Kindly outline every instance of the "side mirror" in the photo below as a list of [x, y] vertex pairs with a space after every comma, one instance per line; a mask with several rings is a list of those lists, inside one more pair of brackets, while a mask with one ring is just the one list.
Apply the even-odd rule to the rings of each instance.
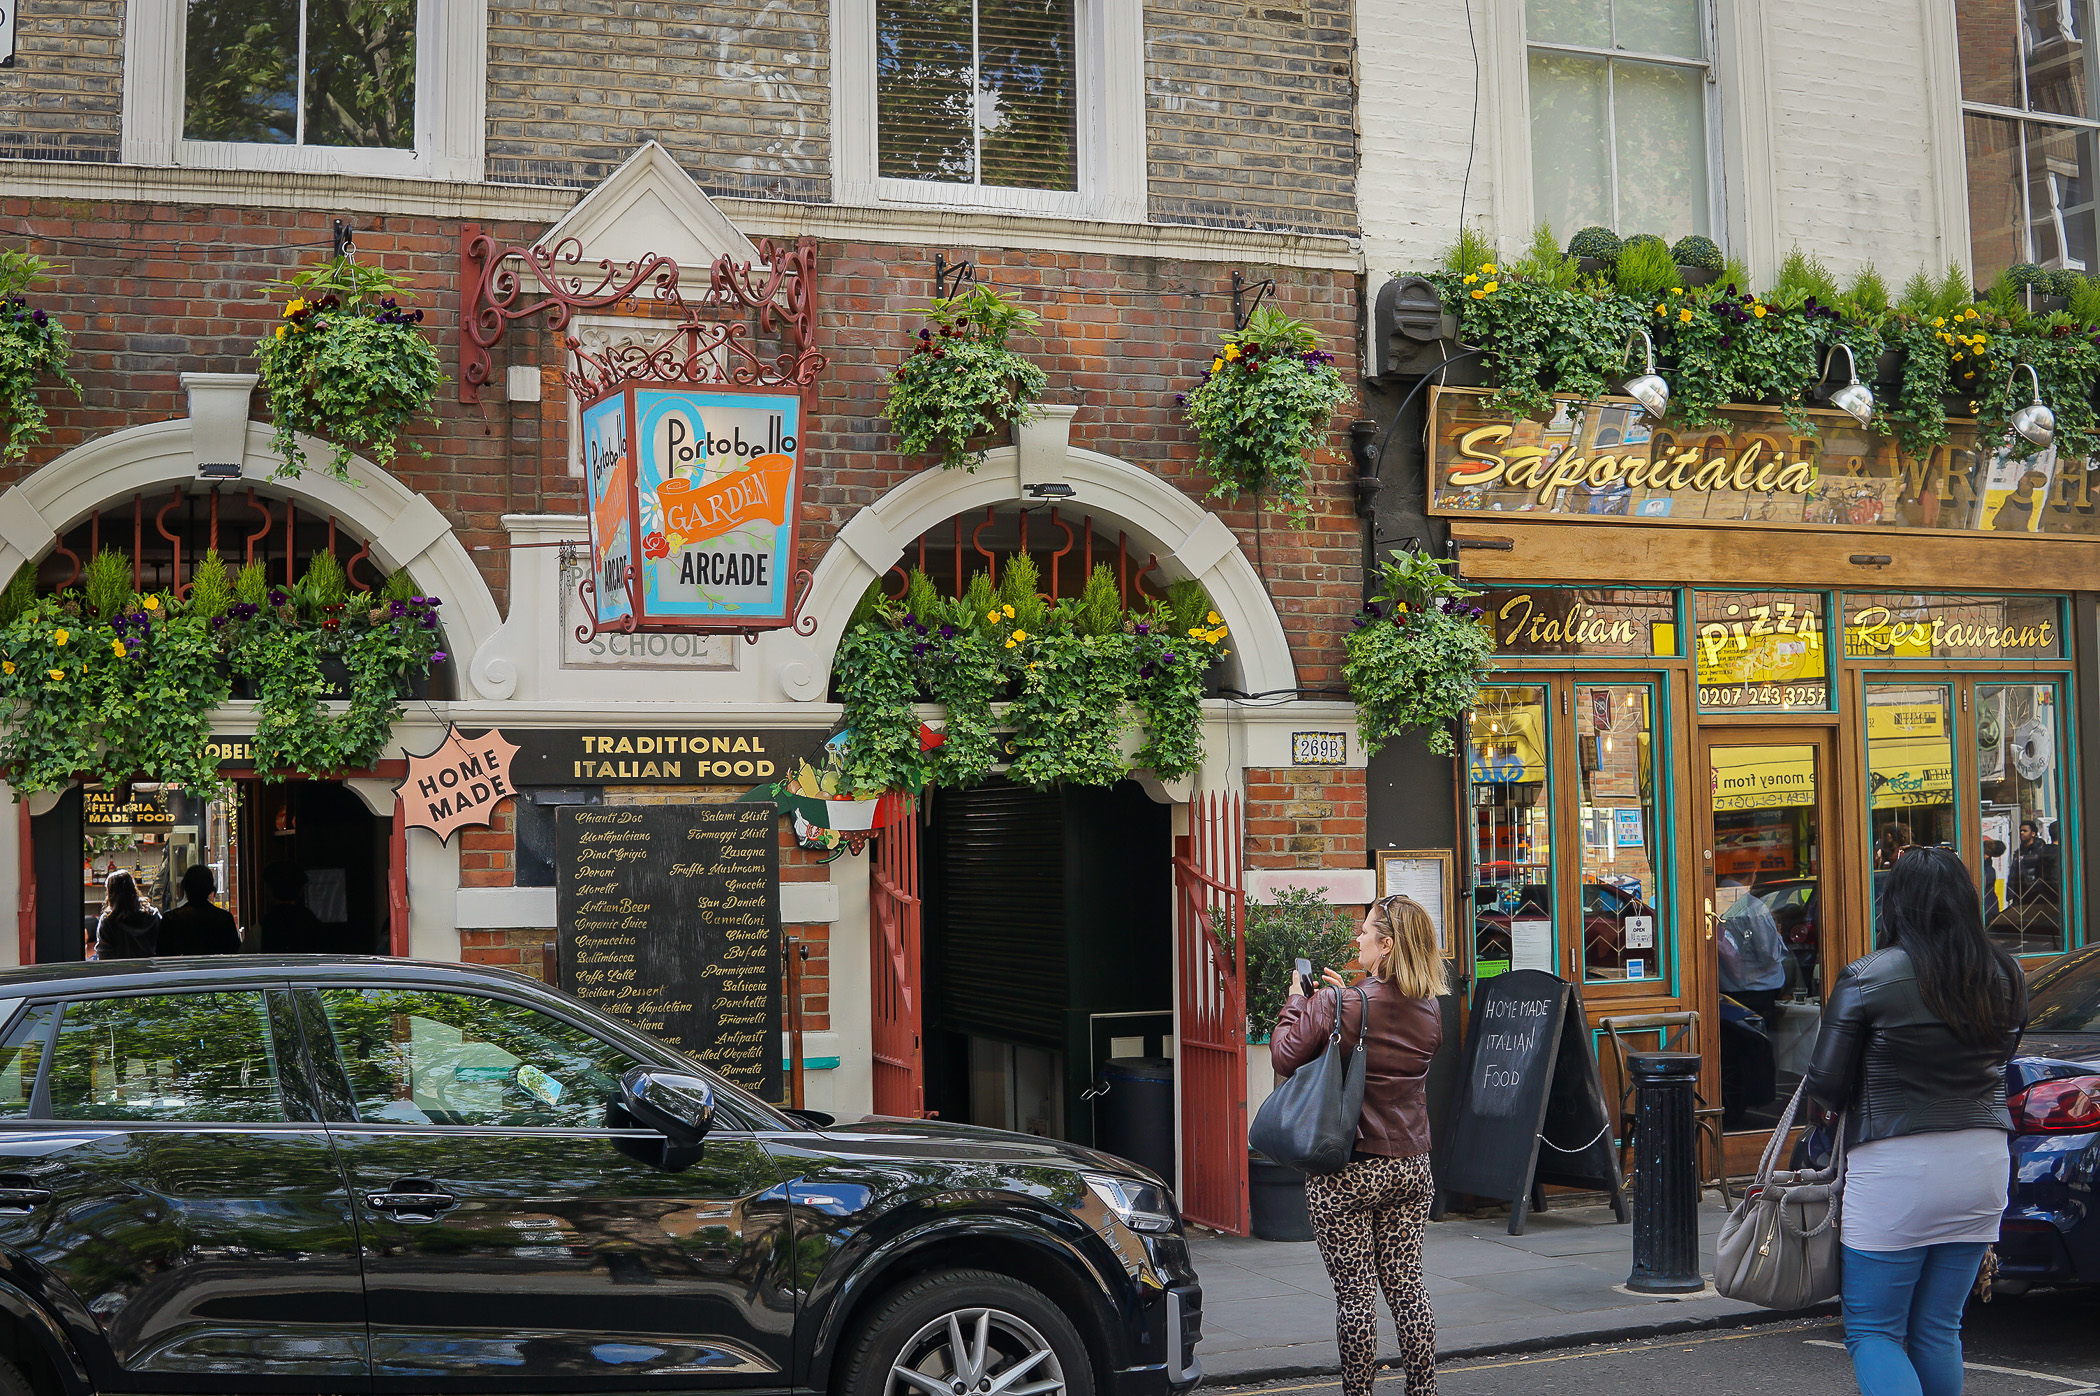
[[684, 1167], [696, 1158], [700, 1147], [711, 1128], [715, 1105], [711, 1084], [695, 1075], [664, 1068], [641, 1066], [628, 1071], [620, 1082], [620, 1104], [638, 1125], [666, 1136], [665, 1162], [667, 1167]]

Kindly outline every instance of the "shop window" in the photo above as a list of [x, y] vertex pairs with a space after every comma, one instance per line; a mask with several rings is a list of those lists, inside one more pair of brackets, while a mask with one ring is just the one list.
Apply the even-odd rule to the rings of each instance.
[[1652, 980], [1667, 977], [1663, 958], [1668, 944], [1659, 869], [1665, 845], [1657, 818], [1653, 748], [1655, 693], [1648, 684], [1579, 685], [1575, 690], [1580, 789], [1582, 933], [1587, 980]]
[[126, 162], [476, 181], [482, 178], [488, 6], [479, 0], [256, 0], [247, 4], [135, 4], [126, 9], [123, 155]]
[[1504, 655], [1558, 655], [1604, 657], [1637, 656], [1673, 656], [1679, 653], [1676, 596], [1675, 591], [1598, 588], [1517, 587], [1487, 589], [1476, 603], [1484, 610], [1483, 621], [1495, 635], [1497, 653]]
[[2025, 261], [2086, 273], [2099, 270], [2100, 230], [2095, 207], [2095, 136], [2100, 133], [2100, 109], [2094, 101], [2094, 65], [2085, 50], [2094, 22], [2091, 0], [2038, 0], [2030, 5], [1955, 5], [1968, 179], [1972, 269], [1977, 285], [1989, 284], [2009, 264]]
[[288, 1117], [279, 1092], [275, 1044], [262, 992], [152, 994], [67, 1004], [49, 1072], [51, 1116], [63, 1120], [131, 1120], [230, 1123], [285, 1121]]
[[1534, 218], [1568, 234], [1589, 224], [1659, 234], [1672, 241], [1689, 234], [1711, 235], [1715, 224], [1709, 87], [1711, 25], [1704, 0], [1526, 0]]
[[1911, 846], [1958, 848], [1958, 812], [1954, 781], [1954, 715], [1951, 691], [1943, 685], [1868, 683], [1865, 693], [1869, 800], [1873, 817], [1875, 904], [1878, 919], [1880, 885], [1897, 858]]
[[1694, 594], [1692, 638], [1697, 663], [1699, 707], [1707, 711], [1744, 712], [1829, 711], [1830, 695], [1825, 638], [1825, 596], [1811, 592], [1700, 591]]
[[1483, 688], [1470, 719], [1471, 860], [1475, 974], [1482, 980], [1518, 967], [1557, 972], [1554, 938], [1554, 873], [1548, 689], [1543, 686], [1517, 685]]
[[2068, 949], [2065, 886], [2076, 861], [2068, 847], [2061, 749], [2065, 737], [2057, 684], [1977, 682], [1974, 691], [1986, 926], [1995, 941], [2014, 954], [2053, 954]]
[[2052, 596], [1909, 593], [1848, 593], [1843, 600], [1846, 655], [1861, 659], [2004, 659], [2061, 658], [2065, 655], [2060, 599]]

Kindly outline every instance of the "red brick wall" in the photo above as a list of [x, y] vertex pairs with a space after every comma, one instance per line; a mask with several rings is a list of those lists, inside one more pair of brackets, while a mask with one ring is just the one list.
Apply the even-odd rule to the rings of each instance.
[[1361, 769], [1250, 768], [1246, 772], [1247, 859], [1249, 868], [1284, 868], [1363, 867], [1366, 861], [1366, 772]]
[[460, 830], [460, 887], [511, 887], [516, 885], [516, 800], [508, 797], [495, 807], [490, 828]]

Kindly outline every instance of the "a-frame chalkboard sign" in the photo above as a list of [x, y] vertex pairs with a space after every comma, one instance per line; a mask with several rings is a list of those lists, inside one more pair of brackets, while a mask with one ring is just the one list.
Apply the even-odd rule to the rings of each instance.
[[1543, 1186], [1550, 1184], [1608, 1190], [1619, 1221], [1628, 1219], [1600, 1074], [1579, 1004], [1568, 981], [1538, 970], [1515, 970], [1482, 982], [1473, 1003], [1462, 1079], [1433, 1208], [1441, 1215], [1446, 1197], [1457, 1193], [1511, 1203], [1510, 1234], [1522, 1234], [1528, 1209], [1543, 1206]]

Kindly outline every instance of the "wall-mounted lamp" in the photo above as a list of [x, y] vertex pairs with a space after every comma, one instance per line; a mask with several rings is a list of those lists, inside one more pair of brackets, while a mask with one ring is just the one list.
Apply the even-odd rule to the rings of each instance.
[[1830, 405], [1844, 412], [1863, 426], [1870, 423], [1875, 405], [1875, 399], [1870, 389], [1858, 378], [1855, 356], [1849, 345], [1839, 342], [1833, 344], [1826, 354], [1821, 381], [1827, 381], [1835, 353], [1842, 350], [1847, 356], [1849, 382], [1828, 396]]
[[2020, 436], [2037, 447], [2048, 447], [2053, 441], [2055, 422], [2053, 411], [2041, 401], [2038, 372], [2032, 364], [2022, 363], [2016, 365], [2008, 382], [2009, 386], [2023, 368], [2029, 373], [2032, 385], [2033, 395], [2030, 403], [2016, 410], [2011, 419], [2012, 428]]
[[1645, 367], [1642, 373], [1626, 382], [1624, 391], [1636, 400], [1651, 419], [1660, 420], [1666, 413], [1670, 396], [1669, 386], [1655, 371], [1654, 347], [1652, 339], [1645, 330], [1635, 329], [1629, 337], [1622, 355], [1622, 369], [1637, 336], [1645, 348]]
[[1072, 485], [1062, 482], [1039, 482], [1026, 485], [1022, 491], [1030, 498], [1040, 500], [1074, 498], [1076, 491]]

